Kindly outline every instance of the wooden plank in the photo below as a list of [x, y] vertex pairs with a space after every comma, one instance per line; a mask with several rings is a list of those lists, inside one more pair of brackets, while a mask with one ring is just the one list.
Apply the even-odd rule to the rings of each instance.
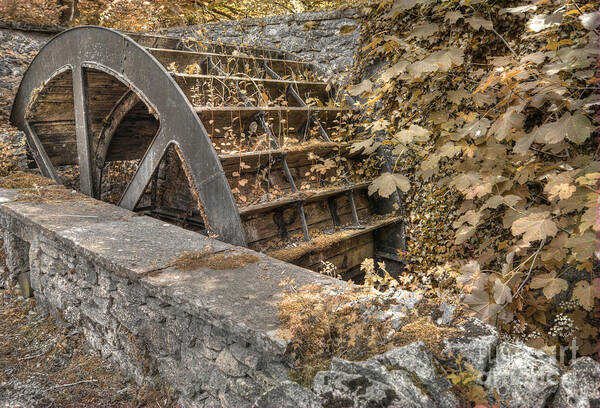
[[[170, 73], [193, 104], [199, 106], [211, 106], [238, 105], [243, 106], [244, 104], [237, 95], [236, 85], [242, 89], [255, 105], [266, 105], [265, 94], [268, 101], [274, 101], [286, 95], [288, 87], [293, 86], [304, 99], [314, 98], [326, 103], [329, 98], [328, 84], [324, 82], [310, 81], [292, 81], [256, 78], [248, 78], [232, 76], [188, 74]], [[298, 106], [293, 100], [287, 100], [291, 106]]]
[[88, 92], [87, 71], [81, 66], [76, 66], [73, 71], [73, 87], [75, 119], [75, 123], [80, 181], [79, 188], [82, 193], [93, 197], [95, 185], [94, 180], [94, 166], [92, 162], [93, 148], [93, 136], [92, 134]]
[[318, 270], [322, 268], [322, 262], [330, 262], [335, 265], [338, 273], [343, 276], [346, 272], [355, 268], [361, 264], [365, 258], [373, 258], [375, 253], [375, 244], [372, 233], [352, 238], [347, 241], [338, 244], [330, 248], [326, 251], [314, 253], [306, 256], [305, 258], [294, 262], [295, 264], [309, 269]]
[[[316, 142], [312, 141], [310, 142], [287, 147], [284, 149], [260, 150], [251, 152], [239, 152], [219, 155], [225, 172], [229, 174], [233, 172], [246, 173], [253, 173], [257, 171], [258, 167], [263, 166], [268, 163], [271, 159], [276, 159], [285, 153], [289, 168], [307, 166], [313, 164], [314, 160], [308, 159], [311, 153], [320, 157], [325, 157], [330, 154], [339, 152], [343, 156], [347, 154], [349, 144], [340, 144], [333, 142]], [[280, 169], [281, 165], [276, 162], [271, 169]], [[240, 166], [241, 162], [245, 166]]]
[[227, 130], [231, 129], [233, 136], [240, 137], [243, 132], [247, 138], [250, 134], [248, 130], [252, 122], [258, 123], [258, 115], [263, 113], [266, 122], [275, 136], [279, 139], [280, 145], [284, 143], [284, 138], [290, 138], [301, 139], [298, 133], [312, 116], [318, 117], [323, 126], [331, 133], [335, 133], [338, 127], [346, 125], [343, 119], [343, 115], [353, 111], [345, 108], [313, 107], [293, 107], [271, 106], [257, 107], [235, 106], [219, 106], [217, 107], [197, 107], [196, 110], [206, 129], [214, 143], [219, 143], [219, 138], [224, 138], [227, 134]]
[[[272, 248], [273, 241], [281, 237], [279, 230], [275, 212], [261, 214], [243, 221], [245, 228], [248, 242], [252, 244], [255, 249], [263, 250]], [[309, 230], [318, 235], [322, 234], [322, 231], [333, 228], [332, 219], [326, 202], [315, 202], [305, 205], [305, 211]], [[295, 234], [297, 235], [301, 233], [301, 226], [296, 207], [288, 207], [282, 211], [282, 219], [290, 236]], [[338, 214], [343, 225], [352, 223], [352, 217], [349, 205], [346, 197], [343, 196], [337, 199], [338, 207]], [[361, 201], [358, 211], [360, 218], [368, 218], [370, 212], [368, 203]]]
[[202, 65], [209, 57], [227, 73], [232, 74], [238, 73], [256, 77], [262, 76], [264, 70], [263, 65], [267, 60], [273, 69], [279, 73], [282, 77], [289, 76], [301, 77], [309, 67], [309, 64], [299, 61], [276, 59], [266, 59], [260, 56], [219, 54], [208, 52], [198, 52], [153, 48], [148, 48], [148, 51], [162, 64], [167, 67], [174, 63], [176, 64], [180, 72], [185, 72], [186, 67], [195, 64]]
[[345, 192], [355, 190], [366, 189], [370, 184], [370, 182], [364, 182], [355, 184], [317, 190], [301, 191], [291, 196], [281, 198], [277, 200], [273, 200], [265, 203], [250, 205], [240, 208], [240, 215], [243, 217], [247, 217], [265, 212], [273, 211], [275, 209], [279, 207], [290, 205], [291, 203], [298, 202], [310, 203], [316, 201], [325, 200], [330, 197], [340, 195]]
[[376, 218], [372, 221], [366, 222], [363, 229], [346, 230], [341, 230], [332, 234], [325, 234], [314, 238], [311, 242], [301, 243], [294, 247], [275, 250], [267, 252], [270, 256], [293, 263], [300, 262], [313, 254], [325, 251], [337, 245], [344, 245], [345, 242], [351, 242], [351, 240], [362, 235], [371, 234], [376, 230], [400, 221], [401, 217], [398, 216], [394, 217], [388, 217], [381, 219]]

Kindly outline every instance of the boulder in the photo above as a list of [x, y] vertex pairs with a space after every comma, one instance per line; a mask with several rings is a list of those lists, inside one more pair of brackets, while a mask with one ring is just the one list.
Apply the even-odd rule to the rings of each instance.
[[462, 331], [458, 335], [444, 340], [441, 345], [442, 364], [457, 370], [465, 367], [459, 367], [456, 363], [456, 359], [461, 356], [462, 362], [472, 365], [474, 369], [483, 374], [487, 370], [491, 357], [498, 342], [499, 337], [497, 329], [487, 324], [476, 318], [472, 317], [457, 327]]
[[560, 376], [560, 370], [556, 359], [540, 350], [529, 347], [521, 343], [506, 342], [500, 344], [497, 348], [495, 363], [489, 372], [485, 384], [489, 401], [494, 401], [496, 393], [500, 399], [497, 403], [504, 407], [511, 408], [541, 408], [545, 407], [558, 388]]
[[567, 372], [562, 375], [552, 406], [554, 408], [565, 408], [569, 407], [580, 408], [589, 408], [600, 407], [600, 363], [588, 357], [580, 357], [572, 362]]
[[359, 374], [350, 374], [342, 372], [332, 371], [325, 371], [317, 373], [313, 382], [313, 390], [321, 399], [323, 405], [329, 407], [361, 408], [362, 407], [395, 407], [394, 403], [397, 403], [397, 395], [395, 389], [389, 385], [369, 378]]
[[321, 408], [322, 406], [317, 396], [307, 389], [294, 382], [285, 381], [267, 392], [255, 401], [253, 408]]
[[422, 341], [390, 351], [367, 361], [352, 362], [337, 358], [333, 359], [329, 371], [318, 372], [313, 383], [313, 390], [321, 399], [324, 406], [347, 407], [415, 407], [413, 408], [430, 407], [454, 408], [459, 406], [458, 398], [452, 393], [450, 383], [438, 373], [438, 367], [434, 357], [426, 349]]
[[452, 390], [452, 386], [448, 379], [439, 375], [440, 369], [439, 364], [435, 358], [426, 348], [424, 342], [420, 341], [405, 346], [393, 349], [379, 356], [375, 357], [375, 359], [389, 368], [406, 371], [409, 376], [420, 383], [421, 387], [431, 398], [435, 403], [435, 407], [446, 408], [454, 408], [460, 405], [458, 399]]

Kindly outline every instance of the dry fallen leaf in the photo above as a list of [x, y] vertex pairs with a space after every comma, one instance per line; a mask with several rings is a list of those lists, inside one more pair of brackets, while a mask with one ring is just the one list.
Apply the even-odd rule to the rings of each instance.
[[539, 211], [520, 218], [514, 221], [511, 228], [513, 235], [518, 236], [523, 234], [523, 240], [527, 242], [535, 241], [547, 238], [547, 237], [556, 235], [558, 230], [555, 222], [550, 219], [550, 213], [547, 211]]

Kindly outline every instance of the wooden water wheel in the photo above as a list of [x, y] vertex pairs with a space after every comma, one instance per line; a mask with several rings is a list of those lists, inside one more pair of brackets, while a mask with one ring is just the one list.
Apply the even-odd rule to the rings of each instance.
[[139, 212], [195, 229], [233, 244], [247, 246], [309, 268], [318, 269], [327, 261], [342, 275], [354, 276], [363, 258], [374, 257], [398, 262], [397, 250], [403, 246], [399, 215], [382, 215], [381, 206], [366, 194], [371, 175], [355, 171], [366, 158], [351, 151], [352, 119], [356, 109], [352, 101], [323, 80], [313, 66], [277, 49], [221, 44], [154, 35], [122, 33], [103, 28], [87, 26], [68, 30], [55, 37], [41, 50], [23, 77], [11, 114], [11, 122], [25, 132], [32, 155], [42, 173], [60, 183], [67, 183], [66, 174], [77, 175], [77, 187], [81, 192]]

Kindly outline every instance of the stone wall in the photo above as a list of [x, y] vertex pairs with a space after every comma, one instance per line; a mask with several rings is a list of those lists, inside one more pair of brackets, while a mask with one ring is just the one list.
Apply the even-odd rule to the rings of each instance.
[[[275, 335], [278, 326], [277, 305], [283, 294], [282, 279], [293, 279], [298, 284], [317, 283], [328, 285], [333, 281], [311, 272], [242, 248], [238, 248], [171, 225], [78, 195], [61, 202], [31, 203], [16, 201], [18, 191], [0, 190], [0, 225], [9, 259], [21, 259], [20, 263], [9, 267], [12, 279], [27, 269], [39, 311], [53, 314], [58, 320], [81, 329], [89, 343], [106, 358], [116, 361], [124, 371], [140, 384], [160, 377], [172, 386], [181, 397], [181, 403], [202, 407], [249, 407], [265, 393], [288, 379], [290, 363], [285, 355], [286, 343]], [[175, 259], [186, 251], [192, 251], [203, 259], [212, 260], [205, 266], [198, 265], [181, 270], [173, 266]], [[240, 258], [248, 259], [248, 264], [230, 270], [219, 264]]]
[[198, 26], [185, 27], [166, 30], [167, 34], [197, 37], [207, 40], [229, 43], [274, 47], [291, 53], [303, 60], [317, 64], [328, 76], [341, 73], [349, 69], [353, 65], [354, 55], [359, 43], [361, 14], [359, 10], [351, 9], [286, 15], [215, 23]]
[[25, 24], [0, 22], [0, 123], [7, 121], [10, 113], [10, 109], [14, 95], [22, 77], [29, 63], [45, 43], [61, 29]]
[[[12, 161], [20, 168], [28, 168], [28, 161], [24, 133], [16, 131], [8, 126], [8, 121], [13, 100], [23, 75], [30, 62], [41, 48], [51, 37], [62, 30], [57, 28], [38, 26], [28, 24], [10, 23], [0, 22], [0, 145], [8, 146], [14, 156]], [[0, 282], [2, 277], [0, 271]]]

